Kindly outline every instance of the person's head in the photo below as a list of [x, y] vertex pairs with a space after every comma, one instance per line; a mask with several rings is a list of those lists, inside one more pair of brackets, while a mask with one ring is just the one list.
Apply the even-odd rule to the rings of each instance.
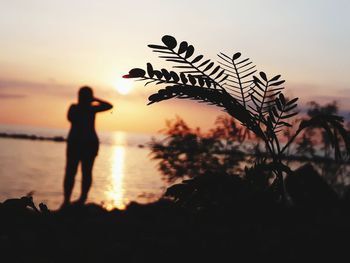
[[91, 88], [87, 86], [84, 86], [80, 88], [78, 94], [78, 103], [82, 105], [90, 105], [93, 100], [93, 92], [92, 88]]

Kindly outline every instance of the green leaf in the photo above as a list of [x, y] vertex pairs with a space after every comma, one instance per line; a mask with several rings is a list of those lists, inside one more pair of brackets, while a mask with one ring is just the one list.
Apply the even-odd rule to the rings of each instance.
[[162, 41], [169, 49], [173, 49], [177, 46], [177, 42], [175, 38], [169, 35], [166, 35], [162, 37]]

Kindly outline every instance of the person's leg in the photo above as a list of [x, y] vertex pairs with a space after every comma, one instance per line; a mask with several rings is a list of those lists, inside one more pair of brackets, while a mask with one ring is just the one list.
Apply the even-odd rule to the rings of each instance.
[[81, 195], [78, 202], [82, 204], [87, 200], [88, 193], [90, 189], [92, 182], [92, 170], [95, 158], [95, 156], [90, 156], [92, 157], [86, 157], [82, 159], [82, 167], [81, 165], [82, 171], [82, 184]]
[[66, 166], [64, 182], [64, 201], [63, 206], [68, 205], [70, 201], [71, 196], [74, 185], [75, 177], [76, 175], [79, 162], [79, 158], [73, 154], [67, 154]]

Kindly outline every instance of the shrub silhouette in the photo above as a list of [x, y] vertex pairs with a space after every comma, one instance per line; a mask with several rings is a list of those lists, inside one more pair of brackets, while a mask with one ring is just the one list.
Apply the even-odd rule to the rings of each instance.
[[283, 182], [283, 173], [293, 172], [283, 163], [283, 155], [303, 130], [313, 128], [323, 128], [329, 140], [330, 145], [334, 148], [335, 158], [339, 160], [342, 156], [341, 151], [341, 138], [347, 155], [350, 153], [350, 140], [343, 124], [343, 118], [339, 116], [325, 112], [317, 112], [311, 118], [302, 120], [294, 133], [284, 145], [280, 140], [279, 133], [292, 125], [291, 120], [298, 114], [296, 110], [298, 98], [287, 99], [283, 93], [284, 88], [282, 85], [285, 81], [281, 79], [281, 75], [277, 75], [270, 78], [262, 71], [258, 74], [255, 66], [249, 58], [242, 58], [241, 53], [237, 52], [231, 56], [222, 53], [218, 54], [219, 60], [218, 65], [209, 59], [204, 59], [203, 55], [194, 55], [195, 48], [186, 41], [179, 42], [173, 36], [165, 35], [162, 39], [163, 44], [159, 45], [152, 44], [148, 46], [162, 58], [174, 64], [173, 68], [178, 72], [166, 69], [155, 70], [151, 63], [147, 63], [146, 70], [139, 68], [131, 69], [125, 78], [135, 78], [146, 81], [145, 85], [153, 84], [166, 86], [150, 96], [148, 105], [173, 98], [194, 100], [216, 106], [221, 108], [238, 121], [258, 138], [264, 142], [268, 156], [254, 166], [260, 169], [268, 169], [273, 173], [282, 201], [286, 200]]
[[171, 183], [180, 178], [184, 179], [191, 178], [209, 173], [215, 174], [216, 173], [233, 175], [242, 170], [240, 167], [240, 163], [247, 160], [246, 151], [241, 145], [247, 135], [244, 128], [236, 124], [234, 119], [223, 116], [219, 116], [216, 121], [216, 127], [205, 133], [201, 132], [200, 129], [192, 129], [179, 117], [173, 120], [167, 122], [167, 127], [162, 131], [166, 138], [159, 140], [153, 139], [150, 143], [152, 158], [158, 161], [158, 166], [167, 182]]

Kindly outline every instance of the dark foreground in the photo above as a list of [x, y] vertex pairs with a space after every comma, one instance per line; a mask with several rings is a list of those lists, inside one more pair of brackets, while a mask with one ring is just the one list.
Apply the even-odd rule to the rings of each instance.
[[[0, 206], [0, 262], [208, 262], [245, 262], [249, 261], [262, 262], [276, 261], [287, 262], [327, 260], [331, 262], [337, 262], [341, 259], [348, 260], [350, 240], [350, 203], [344, 199], [334, 199], [325, 193], [314, 192], [313, 198], [304, 193], [294, 196], [299, 201], [292, 205], [282, 205], [258, 198], [243, 201], [235, 194], [236, 201], [192, 209], [178, 205], [168, 200], [162, 200], [146, 205], [132, 203], [124, 210], [107, 211], [95, 204], [89, 204], [83, 207], [72, 207], [59, 211], [49, 211], [42, 204], [38, 210], [31, 208], [27, 198], [4, 201]], [[318, 193], [320, 198], [314, 198]], [[301, 203], [303, 197], [305, 202]]]

